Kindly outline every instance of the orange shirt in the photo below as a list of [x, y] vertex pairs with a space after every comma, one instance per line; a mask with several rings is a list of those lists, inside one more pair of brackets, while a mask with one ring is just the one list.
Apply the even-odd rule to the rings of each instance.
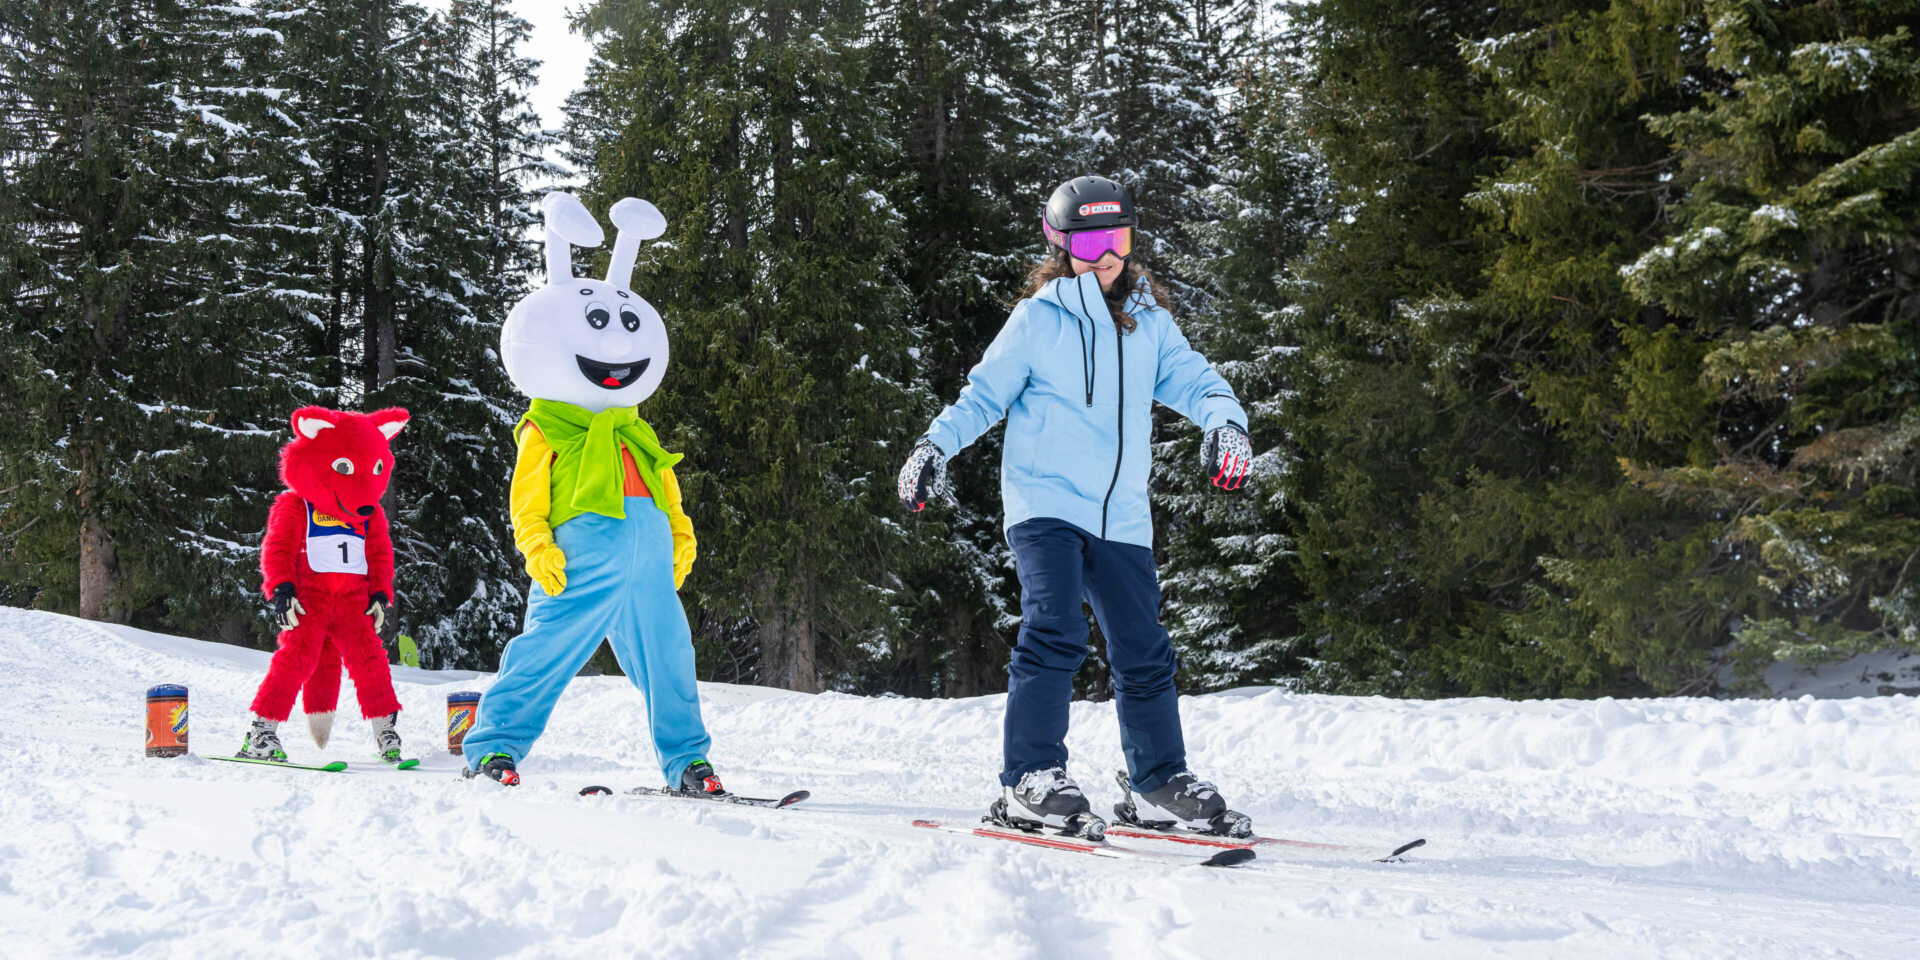
[[[651, 495], [638, 469], [637, 464], [629, 450], [622, 444], [620, 449], [623, 460], [623, 495], [630, 496], [650, 497]], [[528, 429], [540, 434], [538, 426], [530, 421], [524, 426]]]

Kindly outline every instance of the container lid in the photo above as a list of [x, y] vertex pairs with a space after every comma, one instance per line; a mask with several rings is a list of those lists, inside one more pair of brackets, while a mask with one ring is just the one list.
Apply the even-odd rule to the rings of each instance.
[[185, 685], [171, 684], [162, 684], [148, 688], [147, 697], [188, 697], [188, 689]]
[[474, 691], [462, 691], [448, 694], [448, 701], [473, 700], [481, 699], [482, 693]]

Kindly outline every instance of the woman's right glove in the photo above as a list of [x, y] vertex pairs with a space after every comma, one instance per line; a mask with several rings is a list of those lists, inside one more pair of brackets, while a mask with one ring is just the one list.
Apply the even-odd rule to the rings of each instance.
[[931, 441], [923, 437], [919, 440], [900, 472], [897, 485], [897, 493], [904, 507], [911, 512], [920, 512], [929, 500], [946, 492], [945, 456]]
[[1206, 433], [1202, 451], [1203, 467], [1214, 486], [1228, 490], [1240, 489], [1250, 469], [1252, 456], [1250, 440], [1245, 430], [1237, 424], [1229, 423]]
[[550, 540], [533, 547], [525, 557], [525, 568], [530, 577], [550, 596], [557, 596], [565, 589], [566, 583], [565, 569], [566, 559], [559, 547]]

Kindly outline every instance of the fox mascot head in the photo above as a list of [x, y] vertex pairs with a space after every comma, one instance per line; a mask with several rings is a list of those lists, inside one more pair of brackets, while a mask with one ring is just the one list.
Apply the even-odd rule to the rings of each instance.
[[387, 489], [395, 462], [389, 442], [409, 421], [408, 411], [397, 407], [366, 414], [328, 410], [314, 405], [296, 410], [291, 417], [294, 437], [281, 451], [281, 475], [284, 483], [309, 503], [350, 523], [372, 517]]

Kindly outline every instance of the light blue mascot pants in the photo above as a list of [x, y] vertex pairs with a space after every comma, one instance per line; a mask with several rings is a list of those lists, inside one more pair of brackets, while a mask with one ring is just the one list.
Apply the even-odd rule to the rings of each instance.
[[469, 767], [477, 768], [481, 757], [498, 751], [521, 760], [542, 732], [560, 695], [605, 637], [625, 675], [645, 695], [654, 745], [666, 784], [677, 788], [684, 767], [705, 756], [711, 742], [701, 718], [690, 629], [673, 581], [671, 532], [667, 516], [648, 497], [626, 497], [624, 520], [590, 513], [574, 517], [555, 530], [555, 540], [566, 559], [566, 585], [558, 596], [549, 595], [535, 582], [531, 587], [523, 632], [506, 646], [497, 679], [481, 700], [476, 725], [464, 739], [463, 752]]

